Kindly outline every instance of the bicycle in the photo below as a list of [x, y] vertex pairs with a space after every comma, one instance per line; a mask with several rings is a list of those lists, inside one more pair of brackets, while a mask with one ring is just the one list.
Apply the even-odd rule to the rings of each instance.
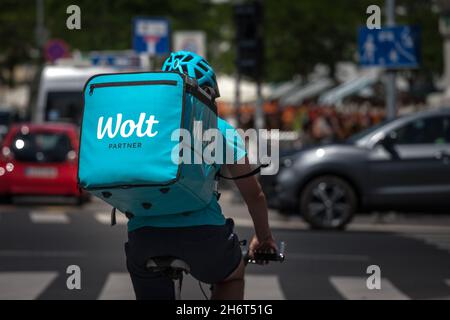
[[[188, 275], [190, 272], [190, 266], [182, 260], [172, 256], [160, 256], [158, 257], [153, 257], [149, 259], [146, 265], [148, 272], [154, 272], [161, 273], [170, 279], [174, 282], [175, 300], [181, 300], [181, 295], [182, 283], [184, 274]], [[285, 260], [285, 243], [280, 241], [279, 247], [279, 251], [274, 253], [255, 253], [253, 258], [250, 258], [247, 250], [243, 250], [244, 261], [245, 265], [252, 264], [256, 264], [260, 261], [277, 261], [281, 263]], [[199, 283], [200, 289], [207, 300], [209, 299], [203, 289], [200, 281]], [[247, 242], [248, 241], [244, 240], [240, 242], [242, 247], [246, 246]]]

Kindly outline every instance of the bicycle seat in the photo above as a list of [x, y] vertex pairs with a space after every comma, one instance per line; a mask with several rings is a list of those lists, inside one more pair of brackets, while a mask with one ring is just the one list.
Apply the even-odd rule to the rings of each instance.
[[190, 273], [190, 267], [187, 263], [182, 260], [172, 256], [160, 256], [158, 257], [154, 257], [149, 259], [146, 265], [147, 269], [152, 272], [161, 272], [180, 273], [185, 272], [186, 274]]

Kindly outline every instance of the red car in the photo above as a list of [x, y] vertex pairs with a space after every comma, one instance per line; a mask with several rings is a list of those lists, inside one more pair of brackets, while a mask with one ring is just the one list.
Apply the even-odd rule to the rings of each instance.
[[25, 195], [54, 196], [67, 196], [76, 197], [81, 205], [87, 199], [87, 195], [79, 190], [77, 183], [78, 157], [79, 141], [78, 128], [74, 125], [63, 123], [45, 123], [43, 124], [18, 124], [12, 126], [3, 141], [0, 152], [0, 195], [7, 196]]

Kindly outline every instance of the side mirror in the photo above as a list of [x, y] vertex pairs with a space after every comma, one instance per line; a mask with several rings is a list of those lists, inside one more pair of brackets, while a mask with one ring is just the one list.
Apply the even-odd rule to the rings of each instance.
[[399, 159], [399, 155], [395, 147], [397, 141], [396, 140], [396, 133], [394, 132], [389, 132], [391, 133], [387, 133], [384, 137], [379, 140], [378, 144], [382, 146], [394, 159]]
[[388, 150], [392, 149], [394, 146], [396, 142], [395, 134], [393, 133], [387, 133], [381, 140], [380, 138], [379, 144], [381, 145]]

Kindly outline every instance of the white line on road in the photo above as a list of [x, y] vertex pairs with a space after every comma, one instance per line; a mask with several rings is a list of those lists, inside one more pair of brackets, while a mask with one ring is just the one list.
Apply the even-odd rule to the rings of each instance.
[[432, 234], [441, 233], [450, 233], [450, 226], [434, 225], [416, 225], [398, 224], [392, 223], [392, 224], [360, 223], [349, 224], [348, 231], [375, 232], [395, 232], [404, 233], [421, 232], [434, 233]]
[[245, 300], [284, 300], [285, 298], [277, 275], [245, 275]]
[[[110, 213], [101, 212], [97, 212], [96, 214], [95, 212], [95, 218], [99, 223], [110, 225], [111, 223], [111, 217]], [[122, 214], [118, 212], [116, 214], [116, 223], [119, 225], [123, 225], [127, 224], [128, 220], [125, 215]]]
[[[428, 300], [450, 300], [450, 296], [441, 296], [437, 297], [433, 297], [430, 299]], [[450, 279], [446, 279], [443, 281], [447, 284], [446, 285], [450, 287]]]
[[364, 255], [339, 254], [304, 254], [292, 252], [288, 252], [286, 258], [286, 259], [291, 260], [304, 260], [311, 261], [309, 260], [328, 261], [369, 261], [371, 257]]
[[446, 251], [450, 251], [450, 234], [448, 233], [439, 233], [435, 234], [425, 233], [412, 233], [414, 234], [409, 234], [405, 235], [406, 237], [421, 241], [422, 241], [426, 244], [431, 245], [439, 249], [445, 250]]
[[424, 239], [428, 238], [430, 239], [441, 240], [450, 241], [450, 234], [437, 234], [419, 233], [415, 233], [417, 234], [412, 234], [411, 237], [415, 237], [420, 239]]
[[0, 250], [0, 257], [79, 257], [84, 256], [87, 254], [86, 253], [79, 251], [49, 251], [29, 250]]
[[29, 300], [36, 299], [49, 285], [57, 276], [58, 272], [0, 272], [0, 300]]
[[[295, 220], [295, 221], [270, 220], [270, 224], [271, 228], [280, 229], [291, 229], [306, 230], [309, 228], [308, 227], [304, 222]], [[251, 219], [243, 218], [233, 218], [234, 221], [237, 226], [242, 227], [253, 227], [253, 222]]]
[[[356, 232], [394, 232], [403, 233], [424, 232], [432, 234], [450, 233], [450, 226], [434, 225], [417, 225], [395, 224], [359, 223], [351, 223], [346, 230]], [[275, 229], [298, 230], [309, 230], [309, 226], [299, 218], [292, 219], [280, 220], [271, 218], [269, 222], [271, 227]], [[232, 217], [237, 227], [253, 227], [253, 223], [250, 218]]]
[[363, 277], [348, 277], [332, 276], [330, 278], [330, 282], [343, 297], [350, 300], [409, 300], [409, 297], [403, 293], [391, 283], [388, 279], [384, 278], [381, 279], [381, 289], [373, 289], [371, 290], [367, 288], [366, 283], [367, 278]]
[[33, 223], [44, 224], [67, 224], [70, 222], [69, 218], [65, 212], [53, 212], [37, 211], [33, 211], [31, 212], [30, 213], [30, 218]]
[[133, 290], [131, 281], [130, 277], [128, 273], [110, 273], [100, 295], [98, 299], [101, 300], [135, 300], [135, 295]]
[[442, 250], [448, 250], [446, 251], [450, 250], [450, 244], [440, 244], [434, 243], [434, 245], [438, 248]]

